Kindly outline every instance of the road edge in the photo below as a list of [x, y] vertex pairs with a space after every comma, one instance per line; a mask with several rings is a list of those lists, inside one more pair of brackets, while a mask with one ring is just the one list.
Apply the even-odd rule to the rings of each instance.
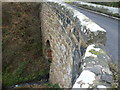
[[[92, 12], [96, 14], [102, 15], [113, 19], [120, 20], [120, 18], [115, 17], [102, 13], [91, 10], [85, 8], [79, 7], [78, 8], [86, 10], [90, 12]], [[78, 6], [75, 5], [71, 5], [76, 7]]]

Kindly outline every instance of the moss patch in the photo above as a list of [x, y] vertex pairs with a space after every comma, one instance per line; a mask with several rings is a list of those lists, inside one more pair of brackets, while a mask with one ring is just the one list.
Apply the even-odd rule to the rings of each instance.
[[90, 52], [95, 55], [97, 55], [101, 54], [106, 55], [106, 54], [107, 53], [102, 50], [97, 51], [93, 49], [88, 52]]
[[98, 55], [99, 53], [99, 52], [94, 50], [93, 48], [92, 50], [88, 51], [95, 55]]

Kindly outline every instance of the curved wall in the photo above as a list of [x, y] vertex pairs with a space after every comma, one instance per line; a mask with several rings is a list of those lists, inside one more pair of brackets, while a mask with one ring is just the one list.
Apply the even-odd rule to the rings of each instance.
[[[91, 87], [100, 87], [100, 85], [107, 87], [111, 87], [110, 86], [112, 82], [112, 74], [110, 70], [109, 69], [108, 62], [110, 59], [106, 54], [105, 50], [103, 49], [105, 44], [106, 38], [106, 31], [98, 25], [81, 13], [67, 5], [63, 3], [43, 2], [45, 3], [41, 3], [40, 10], [41, 26], [43, 37], [43, 41], [44, 47], [43, 51], [46, 58], [48, 59], [46, 42], [49, 41], [50, 45], [51, 53], [51, 59], [50, 76], [50, 80], [53, 84], [57, 83], [61, 86], [59, 87], [67, 88], [71, 88], [73, 85], [73, 88], [77, 88], [86, 87], [86, 88]], [[84, 79], [89, 76], [90, 73], [92, 75], [91, 77], [93, 78], [88, 78], [92, 81], [88, 81]], [[82, 77], [86, 75], [83, 74], [89, 74], [85, 77]], [[104, 78], [106, 77], [110, 77], [108, 79]], [[88, 72], [85, 71], [87, 70]]]

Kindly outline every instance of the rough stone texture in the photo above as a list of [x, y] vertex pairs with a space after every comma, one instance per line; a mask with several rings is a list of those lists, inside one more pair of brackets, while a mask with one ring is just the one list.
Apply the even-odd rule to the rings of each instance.
[[[109, 68], [108, 63], [108, 62], [110, 58], [106, 55], [105, 51], [102, 50], [100, 46], [98, 49], [98, 46], [93, 44], [88, 46], [84, 56], [82, 64], [81, 63], [82, 72], [79, 77], [76, 81], [74, 85], [73, 84], [73, 88], [84, 88], [82, 87], [87, 88], [110, 88], [112, 81], [112, 74]], [[82, 75], [83, 71], [84, 73], [85, 71], [89, 71], [90, 72], [87, 72], [85, 76], [88, 77], [90, 78], [85, 81], [83, 78], [80, 78], [85, 75]], [[90, 84], [89, 81], [93, 76], [96, 79], [91, 79], [93, 80]], [[89, 73], [91, 72], [92, 73], [90, 77], [89, 75], [90, 75]], [[99, 56], [103, 55], [102, 56], [102, 57]], [[77, 83], [80, 82], [82, 83]]]
[[62, 10], [62, 7], [55, 6], [57, 5], [53, 3], [46, 3], [42, 4], [42, 10], [40, 16], [41, 14], [42, 23], [41, 23], [43, 35], [44, 37], [43, 42], [45, 47], [44, 48], [44, 52], [46, 56], [46, 43], [48, 39], [50, 43], [50, 47], [52, 51], [52, 60], [50, 72], [50, 81], [55, 84], [55, 83], [59, 83], [60, 86], [66, 88], [68, 88], [72, 86], [72, 81], [74, 78], [76, 79], [78, 75], [79, 65], [81, 59], [80, 46], [80, 33], [77, 31], [81, 31], [80, 30], [76, 24], [78, 22], [73, 18], [71, 18], [69, 12], [68, 14], [63, 11], [65, 10]]
[[[111, 74], [107, 63], [108, 57], [104, 51], [98, 46], [93, 47], [95, 45], [90, 46], [88, 45], [95, 43], [101, 44], [105, 44], [106, 38], [106, 31], [92, 21], [84, 15], [78, 11], [63, 3], [44, 2], [46, 3], [42, 3], [40, 9], [41, 27], [43, 35], [43, 41], [44, 47], [43, 51], [46, 58], [48, 59], [47, 52], [48, 48], [50, 49], [51, 53], [50, 52], [51, 59], [50, 76], [50, 80], [53, 84], [58, 83], [60, 87], [65, 88], [71, 88], [74, 83], [77, 83], [76, 79], [80, 77], [80, 80], [84, 80], [83, 81], [84, 85], [78, 86], [83, 87], [91, 87], [94, 85], [97, 87], [96, 85], [97, 81], [95, 80], [101, 80], [100, 82], [106, 82], [104, 81], [110, 82], [102, 77], [103, 79], [102, 81], [101, 79], [101, 75], [109, 74], [110, 76]], [[90, 77], [84, 74], [88, 73], [91, 74], [92, 78], [91, 77], [88, 85], [86, 78], [90, 79], [88, 78]], [[89, 52], [90, 48], [88, 47], [92, 47], [93, 50], [94, 51]], [[99, 83], [98, 85], [102, 87], [104, 86], [103, 84]], [[94, 84], [93, 84], [94, 80], [96, 83]], [[77, 84], [81, 84], [81, 81], [80, 82]], [[83, 58], [82, 60], [82, 56], [84, 56]], [[49, 46], [48, 44], [49, 41]]]
[[72, 8], [66, 4], [62, 3], [59, 4], [62, 6], [63, 6], [70, 11], [75, 19], [75, 21], [76, 19], [78, 23], [76, 24], [79, 25], [81, 34], [83, 39], [84, 39], [84, 42], [89, 45], [94, 43], [98, 43], [105, 44], [106, 40], [106, 31], [98, 25], [95, 23], [90, 19], [83, 14], [73, 8]]

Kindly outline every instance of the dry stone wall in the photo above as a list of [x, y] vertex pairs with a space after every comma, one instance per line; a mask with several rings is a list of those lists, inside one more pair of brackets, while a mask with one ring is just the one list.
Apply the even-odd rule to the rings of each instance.
[[[106, 54], [103, 48], [99, 47], [101, 46], [104, 47], [106, 39], [106, 31], [92, 21], [84, 15], [76, 10], [67, 5], [63, 3], [44, 2], [40, 4], [40, 10], [41, 26], [43, 38], [43, 43], [44, 47], [43, 52], [45, 56], [45, 58], [51, 61], [50, 72], [50, 79], [49, 79], [53, 84], [58, 83], [60, 87], [65, 88], [71, 88], [73, 85], [73, 88], [77, 88], [86, 87], [86, 88], [93, 87], [108, 86], [109, 88], [112, 81], [112, 74], [109, 68], [107, 61], [111, 59], [106, 55]], [[89, 81], [88, 81], [84, 78], [87, 78], [91, 80]], [[109, 76], [108, 80], [104, 77], [106, 77]], [[88, 73], [89, 75], [90, 73], [91, 77], [91, 78], [90, 79]], [[106, 83], [104, 84], [101, 83]]]
[[110, 59], [104, 50], [104, 46], [102, 45], [98, 45], [92, 44], [88, 46], [85, 53], [84, 57], [81, 59], [83, 60], [81, 64], [81, 70], [82, 68], [81, 72], [82, 71], [80, 75], [77, 79], [74, 85], [73, 84], [73, 88], [111, 88], [112, 84], [112, 74], [109, 68], [108, 63], [110, 60]]
[[[50, 47], [52, 51], [52, 61], [50, 71], [50, 81], [54, 83], [59, 83], [60, 86], [65, 88], [66, 87], [71, 87], [72, 83], [71, 84], [72, 79], [78, 77], [75, 75], [78, 75], [78, 70], [77, 72], [80, 62], [81, 55], [80, 50], [80, 29], [81, 28], [77, 27], [77, 23], [81, 23], [79, 22], [72, 17], [73, 16], [68, 13], [70, 12], [66, 10], [66, 14], [62, 8], [63, 7], [56, 5], [58, 4], [48, 3], [44, 3], [46, 4], [42, 4], [42, 10], [40, 15], [41, 15], [42, 22], [41, 24], [43, 32], [43, 36], [44, 38], [43, 40], [45, 47], [46, 45], [46, 43], [48, 39], [50, 43]], [[44, 48], [44, 52], [46, 56], [46, 47]], [[63, 8], [64, 10], [64, 7]], [[79, 25], [81, 24], [78, 24]], [[47, 59], [47, 56], [46, 57]]]

